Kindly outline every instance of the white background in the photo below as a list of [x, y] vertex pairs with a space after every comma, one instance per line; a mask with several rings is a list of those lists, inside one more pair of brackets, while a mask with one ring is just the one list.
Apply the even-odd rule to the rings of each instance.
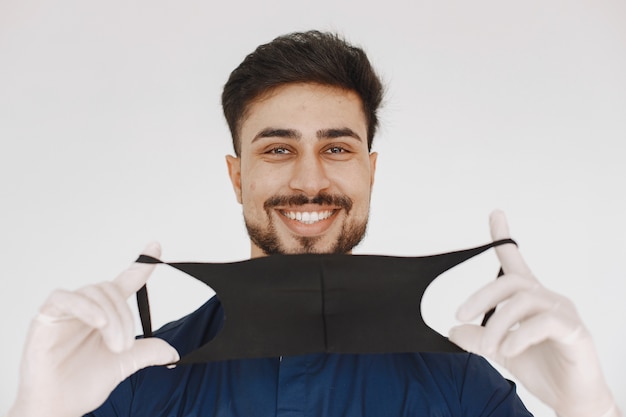
[[[96, 2], [84, 1], [0, 0], [0, 317], [2, 328], [0, 375], [0, 413], [7, 409], [15, 393], [20, 352], [29, 322], [52, 288], [73, 288], [112, 278], [132, 261], [149, 240], [161, 241], [165, 260], [227, 261], [245, 259], [250, 252], [240, 212], [226, 175], [224, 155], [231, 152], [229, 134], [219, 104], [221, 88], [231, 70], [258, 45], [286, 32], [314, 28], [335, 30], [365, 48], [389, 87], [374, 150], [380, 152], [368, 237], [356, 252], [398, 255], [424, 255], [482, 244], [489, 240], [487, 217], [492, 208], [503, 208], [508, 215], [512, 232], [532, 269], [545, 285], [571, 297], [594, 334], [607, 378], [622, 408], [626, 410], [626, 336], [626, 200], [624, 193], [626, 178], [626, 3], [620, 0], [438, 1], [239, 1], [233, 2], [140, 0]], [[454, 322], [454, 310], [467, 295], [494, 278], [498, 265], [493, 251], [455, 269], [431, 286], [423, 305], [428, 322], [444, 334]], [[209, 293], [198, 283], [160, 267], [151, 282], [155, 320], [161, 324], [194, 309]], [[551, 412], [520, 387], [520, 394], [536, 416], [550, 416]]]

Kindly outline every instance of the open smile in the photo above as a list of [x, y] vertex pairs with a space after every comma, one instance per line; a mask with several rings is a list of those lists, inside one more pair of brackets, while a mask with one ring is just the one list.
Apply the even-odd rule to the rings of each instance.
[[296, 210], [294, 206], [288, 208], [284, 207], [276, 210], [283, 224], [296, 236], [306, 236], [310, 237], [321, 236], [329, 230], [335, 222], [341, 209], [336, 207], [328, 207], [316, 209], [312, 207], [300, 207]]
[[294, 220], [303, 224], [311, 225], [330, 218], [337, 210], [333, 209], [334, 210], [312, 211], [300, 211], [280, 210], [280, 213], [285, 217], [291, 220]]

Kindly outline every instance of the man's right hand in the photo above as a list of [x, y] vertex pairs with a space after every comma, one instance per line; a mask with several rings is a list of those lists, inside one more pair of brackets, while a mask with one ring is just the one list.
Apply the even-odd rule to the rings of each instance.
[[[168, 364], [177, 361], [179, 357], [175, 349], [163, 340], [156, 338], [135, 340], [134, 319], [126, 300], [146, 283], [155, 265], [135, 263], [112, 281], [88, 286], [72, 292], [61, 290], [54, 291], [41, 308], [39, 314], [31, 323], [20, 367], [20, 379], [16, 401], [6, 417], [78, 417], [93, 410], [103, 403], [118, 384], [136, 371], [147, 366]], [[156, 242], [147, 246], [143, 253], [158, 258], [160, 254], [160, 247]]]

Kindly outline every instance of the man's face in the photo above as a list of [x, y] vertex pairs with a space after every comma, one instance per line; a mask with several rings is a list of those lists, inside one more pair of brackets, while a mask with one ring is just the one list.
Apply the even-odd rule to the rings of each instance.
[[278, 253], [348, 253], [363, 237], [368, 219], [370, 198], [377, 154], [368, 152], [367, 139], [367, 125], [360, 99], [356, 93], [337, 88], [315, 84], [288, 84], [271, 91], [253, 102], [241, 127], [241, 154], [239, 158], [227, 156], [228, 171], [238, 200], [243, 206], [243, 214], [251, 241], [251, 256], [256, 257]]

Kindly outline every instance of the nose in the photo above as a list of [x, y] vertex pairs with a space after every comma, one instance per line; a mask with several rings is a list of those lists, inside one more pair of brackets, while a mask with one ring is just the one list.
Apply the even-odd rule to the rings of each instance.
[[325, 166], [318, 156], [310, 155], [300, 155], [294, 163], [289, 184], [291, 189], [301, 192], [310, 197], [318, 195], [320, 191], [327, 190], [330, 186], [330, 180], [327, 174]]

